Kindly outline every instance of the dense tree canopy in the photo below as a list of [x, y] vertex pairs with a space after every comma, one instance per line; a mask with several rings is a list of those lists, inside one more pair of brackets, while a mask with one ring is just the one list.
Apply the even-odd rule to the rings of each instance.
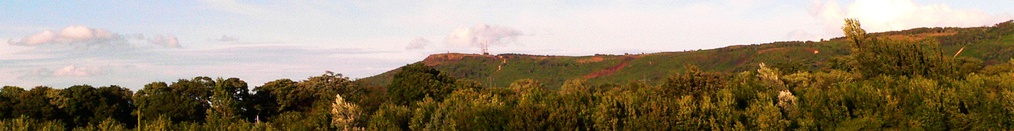
[[402, 67], [400, 72], [396, 73], [393, 80], [387, 89], [390, 91], [391, 99], [395, 104], [406, 105], [414, 101], [421, 100], [426, 97], [430, 97], [440, 101], [445, 95], [450, 93], [454, 90], [456, 79], [440, 73], [440, 72], [430, 67], [426, 66], [421, 63], [417, 63]]
[[137, 120], [130, 113], [135, 109], [131, 99], [133, 92], [128, 89], [117, 86], [112, 86], [95, 88], [87, 85], [79, 85], [63, 89], [60, 93], [64, 100], [62, 105], [64, 109], [68, 114], [70, 118], [66, 122], [72, 126], [85, 126], [98, 124], [107, 119], [112, 119], [124, 123], [128, 127], [133, 127]]

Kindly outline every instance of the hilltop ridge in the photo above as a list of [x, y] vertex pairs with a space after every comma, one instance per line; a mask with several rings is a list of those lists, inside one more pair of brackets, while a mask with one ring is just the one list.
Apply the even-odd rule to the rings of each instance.
[[[586, 79], [592, 84], [603, 84], [610, 82], [641, 81], [650, 84], [656, 84], [673, 74], [682, 71], [685, 65], [695, 65], [705, 71], [724, 72], [732, 73], [756, 69], [760, 62], [789, 72], [821, 70], [827, 60], [833, 57], [849, 54], [847, 44], [843, 36], [819, 41], [787, 41], [745, 45], [734, 45], [720, 48], [689, 51], [648, 53], [642, 54], [600, 54], [584, 56], [560, 56], [517, 54], [511, 53], [491, 55], [482, 54], [450, 53], [433, 54], [418, 62], [436, 69], [451, 76], [475, 81], [493, 87], [506, 87], [514, 80], [528, 78], [543, 82], [549, 87], [558, 87], [567, 80], [576, 79]], [[954, 54], [963, 47], [964, 51], [956, 56], [978, 59], [986, 65], [1007, 62], [1014, 54], [1014, 23], [1007, 21], [993, 26], [983, 27], [958, 28], [952, 27], [915, 28], [906, 30], [874, 33], [868, 34], [873, 37], [898, 40], [919, 41], [930, 39], [926, 42], [940, 44], [943, 54]], [[387, 72], [362, 79], [374, 86], [386, 86], [398, 68]]]

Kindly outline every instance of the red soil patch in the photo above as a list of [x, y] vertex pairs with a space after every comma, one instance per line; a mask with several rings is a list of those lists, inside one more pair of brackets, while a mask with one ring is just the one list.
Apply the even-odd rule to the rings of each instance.
[[429, 56], [422, 61], [425, 65], [430, 66], [440, 65], [449, 62], [461, 60], [465, 58], [466, 57], [493, 57], [489, 55], [473, 54], [449, 53], [446, 53], [444, 54], [434, 54]]
[[762, 54], [773, 51], [784, 50], [787, 48], [783, 47], [779, 47], [777, 48], [770, 48], [757, 51], [757, 54]]
[[940, 33], [925, 33], [913, 35], [892, 35], [886, 36], [887, 38], [895, 40], [900, 40], [917, 41], [925, 39], [930, 37], [947, 36], [954, 35], [958, 33], [956, 32], [942, 32]]
[[593, 56], [593, 57], [577, 60], [578, 63], [589, 63], [600, 62], [606, 60], [601, 56]]
[[638, 57], [635, 56], [625, 56], [622, 61], [618, 64], [604, 69], [596, 72], [594, 72], [584, 76], [585, 79], [589, 79], [610, 75], [616, 72], [617, 71], [621, 70], [628, 65], [628, 62]]
[[[770, 48], [757, 51], [757, 54], [763, 54], [769, 52], [776, 51], [789, 50], [789, 48], [783, 47], [780, 47], [776, 48]], [[814, 48], [802, 48], [798, 50], [806, 50], [804, 51], [809, 52], [818, 51]]]

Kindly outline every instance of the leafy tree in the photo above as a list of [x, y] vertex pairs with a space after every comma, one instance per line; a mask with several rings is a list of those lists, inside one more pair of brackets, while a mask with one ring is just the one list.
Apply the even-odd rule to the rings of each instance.
[[861, 28], [861, 25], [858, 20], [854, 19], [846, 19], [845, 24], [842, 28], [846, 38], [852, 43], [851, 45], [853, 52], [858, 52], [862, 50], [868, 46], [866, 43], [867, 39], [867, 34], [865, 30]]
[[104, 119], [96, 124], [89, 125], [84, 127], [74, 128], [75, 131], [81, 130], [82, 131], [97, 131], [95, 130], [102, 131], [122, 131], [130, 129], [123, 124], [112, 118], [106, 118], [108, 119]]
[[254, 116], [254, 112], [250, 103], [250, 95], [247, 88], [247, 83], [237, 78], [233, 78], [225, 79], [219, 78], [215, 81], [215, 85], [212, 90], [213, 94], [210, 99], [211, 103], [208, 114], [227, 119], [235, 119], [244, 118], [252, 120]]
[[331, 124], [329, 110], [316, 110], [312, 111], [304, 112], [291, 111], [282, 113], [277, 116], [275, 116], [271, 122], [271, 126], [278, 130], [335, 130]]
[[586, 80], [579, 79], [575, 79], [573, 80], [569, 80], [564, 83], [561, 87], [559, 93], [564, 94], [587, 94], [592, 93], [590, 86], [588, 85]]
[[782, 130], [788, 127], [789, 121], [782, 118], [782, 114], [779, 109], [772, 101], [772, 97], [765, 93], [758, 93], [758, 98], [750, 102], [750, 106], [744, 113], [750, 118], [752, 122], [750, 124], [758, 129], [771, 129]]
[[332, 125], [339, 129], [346, 130], [363, 130], [355, 123], [359, 118], [360, 120], [361, 110], [359, 106], [352, 103], [346, 102], [340, 95], [336, 95], [334, 103], [331, 104], [332, 109], [330, 113], [333, 115], [332, 121]]
[[401, 130], [421, 130], [423, 129], [416, 129], [414, 124], [412, 129], [410, 129], [409, 125], [409, 121], [416, 118], [412, 118], [412, 110], [407, 107], [400, 105], [388, 104], [384, 104], [371, 116], [367, 130], [384, 130], [388, 131]]
[[105, 120], [112, 120], [118, 123], [127, 123], [121, 126], [133, 127], [136, 120], [130, 113], [134, 108], [130, 97], [134, 94], [128, 89], [117, 86], [111, 86], [96, 88], [86, 85], [77, 85], [61, 90], [61, 96], [67, 99], [64, 102], [64, 109], [71, 118], [66, 121], [73, 127], [79, 127], [98, 124]]
[[691, 94], [697, 95], [705, 93], [713, 92], [720, 88], [723, 77], [721, 74], [713, 73], [707, 73], [703, 72], [695, 66], [691, 65], [688, 65], [685, 67], [686, 71], [680, 74], [669, 77], [661, 86], [662, 90], [662, 94], [669, 96], [680, 96], [684, 95]]
[[25, 116], [23, 115], [16, 118], [6, 119], [0, 120], [0, 130], [9, 131], [55, 131], [66, 130], [65, 124], [58, 120], [45, 120], [33, 119], [33, 117]]
[[197, 77], [192, 80], [186, 80], [182, 79], [169, 85], [163, 82], [154, 82], [146, 85], [143, 89], [138, 91], [134, 96], [135, 104], [138, 108], [137, 113], [142, 120], [155, 119], [164, 116], [174, 123], [186, 121], [189, 122], [203, 122], [207, 115], [207, 110], [210, 106], [211, 87], [215, 85], [213, 81], [206, 77]]
[[883, 74], [884, 75], [925, 76], [930, 76], [934, 77], [943, 76], [949, 76], [956, 72], [952, 66], [954, 63], [947, 57], [943, 57], [938, 44], [934, 41], [930, 40], [916, 41], [908, 41], [884, 39], [872, 38], [866, 36], [865, 31], [860, 26], [859, 21], [852, 19], [845, 19], [846, 23], [842, 28], [850, 42], [852, 53], [841, 61], [835, 61], [841, 65], [846, 65], [847, 70], [854, 70], [858, 71], [867, 77], [871, 77]]
[[509, 88], [514, 91], [518, 95], [519, 101], [524, 102], [538, 102], [542, 101], [546, 94], [547, 89], [543, 86], [541, 82], [535, 80], [529, 79], [522, 79], [516, 81], [511, 84]]
[[173, 127], [173, 121], [169, 118], [166, 116], [157, 116], [159, 117], [152, 118], [148, 121], [140, 122], [138, 125], [137, 130], [156, 131], [165, 131], [174, 130]]
[[555, 93], [547, 91], [540, 81], [529, 79], [516, 80], [509, 88], [517, 94], [518, 104], [511, 110], [511, 119], [507, 124], [509, 130], [547, 130], [554, 121], [547, 120], [553, 112], [548, 108], [547, 101], [556, 101], [554, 97]]
[[[279, 79], [274, 81], [268, 82], [261, 86], [254, 88], [255, 93], [253, 97], [254, 107], [258, 113], [254, 118], [260, 121], [266, 121], [271, 120], [271, 118], [283, 112], [296, 110], [302, 106], [297, 106], [296, 101], [307, 99], [302, 97], [308, 97], [303, 94], [293, 94], [296, 88], [298, 83], [289, 79]], [[295, 97], [299, 97], [301, 98], [293, 98]]]
[[25, 92], [25, 90], [19, 87], [13, 86], [4, 86], [0, 92], [0, 119], [14, 118], [20, 116], [15, 116], [12, 112], [14, 108], [13, 107], [17, 106], [20, 101], [19, 99], [18, 99], [23, 92]]
[[513, 99], [511, 95], [513, 91], [500, 88], [490, 88], [477, 91], [466, 89], [458, 90], [448, 95], [444, 101], [440, 102], [428, 97], [417, 103], [415, 110], [412, 114], [411, 121], [408, 127], [414, 130], [503, 130], [520, 129], [524, 127], [520, 122], [537, 122], [535, 121], [526, 121], [517, 118], [522, 116], [513, 116], [524, 111], [511, 111], [512, 107], [510, 102], [514, 102], [518, 99]]
[[303, 91], [310, 92], [316, 97], [314, 101], [311, 101], [315, 104], [322, 104], [319, 106], [330, 106], [330, 103], [334, 101], [335, 95], [340, 94], [347, 96], [350, 101], [356, 101], [360, 99], [359, 97], [363, 90], [359, 87], [356, 87], [354, 83], [347, 77], [342, 76], [342, 74], [335, 73], [328, 71], [320, 76], [311, 77], [306, 80], [299, 83], [299, 89]]
[[58, 94], [59, 90], [48, 87], [43, 86], [39, 86], [27, 91], [21, 93], [17, 99], [21, 101], [12, 107], [12, 114], [24, 115], [30, 118], [34, 118], [45, 121], [54, 120], [59, 120], [67, 117], [66, 112], [59, 107], [60, 102], [59, 101], [58, 95], [54, 96], [49, 94]]
[[454, 90], [456, 79], [443, 74], [436, 70], [421, 63], [417, 63], [402, 67], [400, 71], [395, 74], [391, 83], [388, 88], [393, 102], [400, 105], [407, 105], [412, 102], [420, 100], [428, 96], [438, 101], [442, 101], [445, 95], [449, 94]]
[[252, 101], [256, 101], [256, 104], [250, 105], [250, 108], [256, 109], [256, 117], [260, 120], [272, 120], [275, 114], [293, 111], [298, 112], [318, 112], [313, 109], [319, 109], [324, 112], [329, 112], [335, 95], [351, 96], [345, 101], [359, 101], [364, 91], [361, 87], [356, 87], [354, 83], [346, 77], [329, 71], [322, 75], [311, 77], [304, 81], [297, 82], [287, 79], [281, 79], [266, 83], [262, 86], [254, 88], [255, 93]]

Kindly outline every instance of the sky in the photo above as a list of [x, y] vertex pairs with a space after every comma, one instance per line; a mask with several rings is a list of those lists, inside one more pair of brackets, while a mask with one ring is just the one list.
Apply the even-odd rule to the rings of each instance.
[[758, 44], [779, 41], [801, 41], [826, 39], [843, 36], [840, 28], [845, 18], [857, 18], [869, 33], [923, 27], [972, 27], [987, 26], [1014, 19], [1014, 0], [708, 0], [608, 0], [528, 0], [506, 1], [444, 0], [336, 1], [326, 0], [188, 0], [154, 1], [10, 0], [0, 3], [0, 84], [25, 87], [46, 86], [61, 88], [83, 84], [97, 86], [120, 85], [136, 90], [149, 83], [158, 81], [169, 82], [201, 76], [243, 79], [251, 88], [276, 79], [300, 80], [332, 71], [354, 79], [371, 76], [424, 59], [429, 54], [453, 52], [464, 53], [482, 53], [484, 49], [492, 54], [515, 53], [576, 56], [600, 54], [647, 53], [718, 48], [733, 45]]

